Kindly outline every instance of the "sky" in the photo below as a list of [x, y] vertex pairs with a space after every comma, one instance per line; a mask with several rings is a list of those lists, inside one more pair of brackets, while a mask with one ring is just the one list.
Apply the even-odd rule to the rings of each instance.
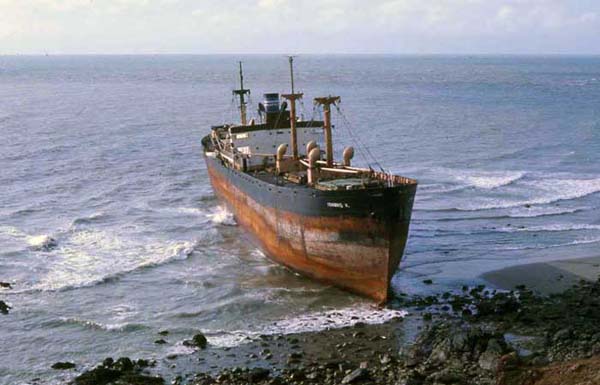
[[0, 0], [0, 54], [136, 54], [181, 53], [203, 54], [222, 53], [381, 53], [404, 54], [600, 54], [600, 0], [303, 0]]

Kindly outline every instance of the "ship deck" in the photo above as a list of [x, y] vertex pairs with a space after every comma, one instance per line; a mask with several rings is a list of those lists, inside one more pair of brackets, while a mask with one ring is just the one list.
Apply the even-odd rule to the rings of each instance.
[[298, 178], [302, 173], [290, 173], [285, 175], [278, 175], [277, 173], [265, 171], [253, 172], [244, 173], [263, 182], [276, 186], [304, 190], [310, 190], [314, 189], [321, 190], [364, 190], [372, 188], [377, 188], [386, 187], [385, 183], [379, 179], [368, 176], [356, 177], [341, 176], [337, 177], [319, 180], [318, 183], [312, 186], [305, 183], [300, 183], [289, 179], [289, 176]]

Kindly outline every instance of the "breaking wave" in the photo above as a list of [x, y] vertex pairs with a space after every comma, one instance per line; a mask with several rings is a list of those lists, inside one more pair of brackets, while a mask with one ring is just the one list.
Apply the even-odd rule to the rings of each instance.
[[585, 210], [587, 208], [573, 208], [553, 207], [533, 206], [528, 208], [512, 210], [505, 216], [511, 218], [530, 218], [559, 215], [577, 213]]
[[225, 206], [217, 206], [214, 212], [206, 215], [209, 217], [213, 223], [221, 225], [230, 226], [236, 226], [237, 224], [233, 215]]
[[40, 235], [36, 236], [31, 236], [26, 239], [31, 249], [39, 251], [50, 251], [58, 246], [58, 242], [52, 237], [48, 235]]
[[533, 226], [526, 227], [522, 226], [517, 226], [505, 227], [495, 230], [501, 232], [556, 232], [569, 231], [592, 230], [600, 230], [600, 225], [580, 224], [549, 224], [551, 225]]
[[516, 251], [525, 250], [544, 249], [548, 249], [561, 247], [581, 245], [600, 243], [600, 238], [585, 238], [583, 239], [578, 239], [570, 242], [554, 244], [542, 244], [526, 246], [515, 246], [499, 247], [499, 250]]
[[396, 318], [403, 318], [408, 314], [406, 311], [381, 308], [369, 305], [361, 305], [342, 309], [309, 313], [276, 321], [255, 331], [217, 331], [210, 333], [206, 333], [207, 338], [211, 344], [221, 347], [230, 347], [246, 342], [250, 339], [255, 339], [262, 335], [293, 334], [303, 332], [313, 332], [333, 328], [341, 328], [351, 326], [360, 322], [370, 324], [379, 324], [384, 323]]
[[490, 190], [510, 185], [524, 178], [527, 172], [522, 171], [494, 171], [472, 170], [463, 170], [439, 168], [434, 171], [435, 174], [442, 174], [432, 177], [436, 180], [441, 180], [441, 182], [421, 185], [418, 189], [422, 192], [436, 194], [453, 192], [471, 188]]
[[106, 216], [106, 214], [102, 212], [97, 212], [88, 216], [75, 219], [72, 223], [71, 227], [75, 227], [79, 225], [82, 225], [91, 224], [97, 221], [104, 219]]
[[144, 244], [103, 231], [78, 231], [65, 241], [63, 245], [55, 250], [51, 267], [30, 290], [49, 291], [63, 290], [89, 286], [113, 280], [125, 274], [139, 269], [161, 265], [172, 261], [186, 259], [194, 252], [198, 242], [183, 241], [162, 243], [156, 242]]
[[82, 319], [75, 317], [71, 318], [65, 317], [61, 317], [58, 321], [59, 324], [64, 324], [77, 325], [82, 326], [88, 329], [123, 332], [134, 331], [149, 328], [143, 324], [135, 323], [106, 323], [106, 324], [90, 320]]
[[180, 214], [181, 213], [189, 215], [206, 215], [206, 211], [203, 210], [198, 208], [179, 207], [177, 210]]
[[535, 195], [530, 198], [514, 200], [505, 200], [490, 198], [472, 198], [469, 203], [463, 206], [459, 205], [455, 207], [426, 209], [423, 211], [473, 211], [499, 209], [508, 209], [520, 207], [529, 208], [534, 205], [544, 205], [564, 201], [577, 199], [585, 197], [595, 193], [600, 192], [600, 178], [588, 179], [558, 179], [550, 178], [546, 179], [531, 181], [521, 181], [527, 187], [527, 191]]
[[482, 189], [493, 189], [509, 185], [523, 178], [526, 174], [525, 172], [517, 171], [509, 171], [507, 172], [487, 172], [480, 174], [468, 174], [456, 176], [456, 179], [465, 183], [470, 186]]
[[23, 232], [16, 227], [8, 226], [0, 226], [0, 236], [10, 238], [20, 238], [25, 239], [28, 235]]
[[[551, 216], [557, 216], [582, 212], [588, 209], [583, 207], [575, 208], [571, 208], [540, 206], [533, 206], [528, 208], [515, 208], [506, 213], [502, 213], [495, 215], [460, 216], [438, 217], [430, 219], [428, 221], [443, 222], [464, 221], [475, 220], [479, 221], [483, 219], [490, 220], [516, 218], [533, 218]], [[457, 209], [452, 210], [447, 210], [445, 211], [461, 212], [465, 212]]]
[[15, 227], [9, 226], [0, 226], [0, 240], [4, 245], [12, 243], [18, 248], [26, 247], [35, 251], [50, 251], [58, 246], [58, 242], [55, 238], [48, 234], [30, 235]]

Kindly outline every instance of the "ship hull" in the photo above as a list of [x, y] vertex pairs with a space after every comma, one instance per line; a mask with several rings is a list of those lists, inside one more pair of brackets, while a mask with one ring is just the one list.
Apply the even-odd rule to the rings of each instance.
[[256, 244], [268, 258], [306, 276], [371, 298], [380, 303], [387, 302], [390, 291], [390, 281], [399, 264], [406, 244], [416, 185], [412, 185], [347, 191], [322, 191], [304, 187], [291, 187], [279, 186], [265, 182], [250, 175], [227, 167], [218, 158], [204, 153], [211, 184], [217, 197], [233, 214], [238, 224], [246, 230]]

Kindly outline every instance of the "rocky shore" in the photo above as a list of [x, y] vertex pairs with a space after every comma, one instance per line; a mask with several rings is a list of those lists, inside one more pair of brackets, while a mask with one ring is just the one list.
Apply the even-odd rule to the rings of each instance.
[[[6, 315], [9, 314], [9, 311], [12, 307], [4, 301], [0, 299], [0, 314]], [[5, 289], [12, 289], [12, 285], [10, 283], [6, 282], [1, 282], [0, 280], [0, 290]]]
[[459, 293], [447, 293], [426, 297], [402, 297], [391, 305], [410, 310], [410, 316], [378, 325], [367, 325], [360, 322], [350, 327], [282, 336], [264, 336], [232, 349], [211, 347], [202, 336], [196, 336], [188, 342], [199, 350], [183, 359], [170, 356], [172, 373], [161, 372], [163, 377], [157, 376], [156, 362], [123, 358], [116, 360], [108, 359], [101, 365], [76, 377], [72, 383], [80, 385], [123, 384], [192, 384], [197, 385], [220, 384], [386, 384], [409, 385], [458, 384], [472, 385], [503, 384], [507, 385], [600, 384], [600, 280], [595, 282], [582, 281], [562, 293], [543, 296], [521, 285], [512, 291], [491, 291], [482, 286], [465, 288]]

